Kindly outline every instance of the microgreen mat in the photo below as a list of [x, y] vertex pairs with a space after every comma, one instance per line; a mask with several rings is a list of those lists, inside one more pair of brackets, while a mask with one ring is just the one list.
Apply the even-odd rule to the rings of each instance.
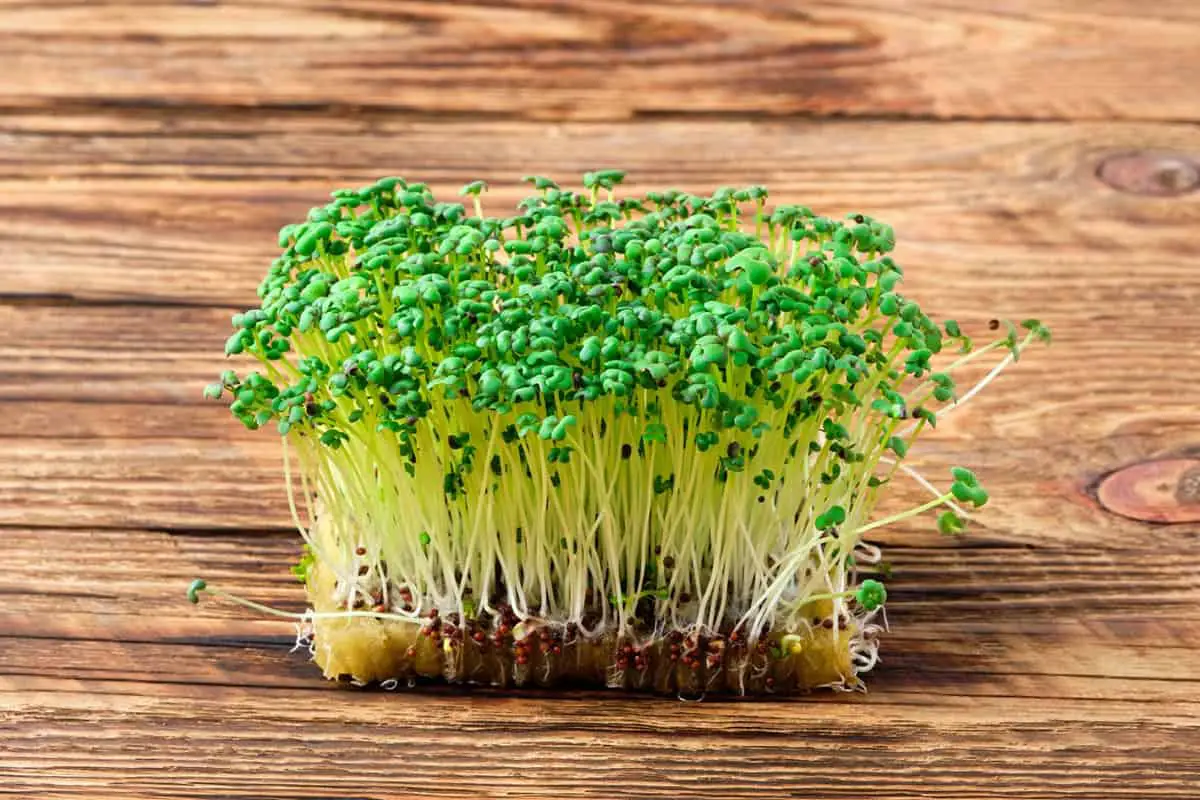
[[[853, 626], [856, 672], [875, 663], [875, 644], [865, 633], [887, 597], [881, 581], [859, 577], [879, 556], [863, 534], [926, 512], [942, 533], [957, 534], [989, 496], [971, 470], [955, 467], [941, 488], [903, 463], [916, 440], [1048, 332], [1039, 322], [994, 323], [994, 340], [979, 347], [955, 321], [935, 322], [901, 292], [891, 227], [861, 214], [833, 220], [796, 204], [768, 208], [765, 187], [720, 188], [705, 197], [674, 191], [619, 196], [623, 172], [608, 170], [586, 174], [581, 193], [532, 176], [533, 193], [505, 218], [484, 215], [481, 181], [463, 187], [464, 203], [437, 201], [428, 186], [395, 178], [333, 193], [333, 201], [279, 232], [280, 254], [259, 289], [260, 306], [236, 315], [225, 353], [259, 361], [254, 372], [226, 371], [206, 394], [229, 399], [231, 411], [247, 428], [272, 427], [284, 437], [293, 514], [308, 544], [295, 573], [304, 581], [319, 567], [334, 577], [336, 613], [488, 629], [528, 622], [621, 642], [676, 635], [770, 641], [777, 651], [814, 624], [814, 608], [836, 626]], [[929, 502], [882, 519], [872, 515], [878, 499], [896, 477], [911, 477], [932, 494]], [[1000, 361], [980, 383], [960, 394], [954, 372], [991, 353]], [[317, 516], [330, 534], [314, 534]]]

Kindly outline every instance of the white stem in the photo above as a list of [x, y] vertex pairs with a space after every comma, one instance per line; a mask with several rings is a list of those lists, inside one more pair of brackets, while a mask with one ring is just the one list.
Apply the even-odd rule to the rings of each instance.
[[937, 412], [937, 416], [940, 417], [968, 401], [979, 392], [998, 375], [1005, 368], [1014, 361], [1013, 355], [1009, 353], [981, 380], [964, 395], [956, 401], [953, 405], [944, 407]]
[[254, 611], [272, 616], [300, 621], [319, 619], [365, 618], [388, 619], [417, 623], [417, 618], [413, 616], [382, 612], [368, 611], [310, 612], [301, 613], [285, 611], [264, 605], [226, 592], [218, 589], [207, 588], [203, 591]]
[[[936, 413], [936, 417], [940, 418], [963, 405], [977, 394], [1005, 368], [1014, 361], [1011, 352], [1003, 359], [964, 395], [952, 404], [939, 409]], [[898, 434], [902, 438], [913, 432], [919, 423], [913, 422]]]
[[308, 529], [301, 523], [296, 504], [294, 487], [291, 474], [290, 463], [291, 459], [287, 436], [282, 436], [281, 440], [283, 444], [283, 461], [287, 498], [292, 519], [297, 529], [306, 540], [310, 539]]

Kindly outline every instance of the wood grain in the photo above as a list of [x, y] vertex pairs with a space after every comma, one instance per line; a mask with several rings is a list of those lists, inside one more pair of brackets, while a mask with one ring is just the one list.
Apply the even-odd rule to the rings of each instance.
[[[973, 634], [989, 630], [1013, 637], [1024, 631], [1032, 637], [1068, 636], [1094, 655], [1127, 636], [1158, 637], [1163, 647], [1200, 645], [1200, 629], [1185, 624], [1200, 590], [1189, 569], [1200, 552], [1200, 541], [1180, 537], [1168, 550], [1149, 540], [1131, 540], [1123, 547], [1094, 546], [1015, 548], [964, 539], [958, 547], [894, 547], [886, 554], [892, 576], [894, 636], [929, 638], [928, 626], [936, 625], [939, 636], [952, 635], [956, 625]], [[122, 640], [137, 630], [155, 629], [161, 616], [178, 635], [203, 630], [212, 637], [249, 635], [249, 630], [293, 633], [289, 624], [255, 620], [237, 607], [220, 603], [186, 604], [183, 591], [191, 580], [199, 576], [258, 600], [293, 610], [303, 610], [303, 591], [284, 567], [299, 557], [300, 539], [294, 532], [205, 532], [32, 528], [5, 529], [6, 557], [15, 570], [1, 580], [3, 634], [35, 637]], [[1084, 630], [1071, 626], [1092, 622], [1097, 626]], [[114, 550], [123, 553], [119, 563], [109, 557]], [[901, 648], [888, 647], [893, 659]], [[43, 589], [28, 591], [31, 581]], [[1081, 640], [1095, 637], [1095, 647]]]
[[1199, 66], [1200, 11], [1188, 0], [1156, 2], [1153, 16], [1136, 0], [1007, 2], [875, 0], [871, 2], [606, 2], [535, 0], [461, 3], [287, 0], [269, 5], [245, 1], [171, 5], [129, 0], [118, 2], [8, 3], [0, 7], [0, 29], [8, 34], [0, 78], [0, 103], [10, 106], [271, 106], [341, 111], [362, 108], [441, 114], [549, 119], [626, 119], [640, 115], [705, 114], [918, 116], [939, 118], [1136, 119], [1195, 121], [1200, 115], [1194, 76]]
[[[432, 691], [388, 695], [342, 691], [313, 678], [313, 667], [289, 651], [293, 633], [286, 622], [252, 620], [230, 607], [207, 602], [193, 609], [181, 596], [188, 579], [197, 573], [260, 599], [298, 607], [300, 588], [283, 580], [277, 563], [294, 555], [295, 537], [183, 536], [161, 532], [14, 529], [5, 534], [11, 567], [41, 588], [32, 594], [8, 576], [0, 584], [7, 605], [0, 617], [0, 749], [15, 790], [31, 786], [32, 770], [54, 770], [60, 797], [80, 796], [111, 775], [133, 794], [309, 797], [287, 781], [290, 772], [320, 777], [325, 791], [389, 798], [427, 793], [482, 794], [556, 791], [561, 796], [608, 796], [613, 780], [637, 796], [726, 796], [756, 791], [853, 796], [871, 783], [878, 797], [1027, 797], [1091, 793], [1097, 776], [1130, 782], [1153, 796], [1184, 797], [1200, 766], [1182, 750], [1200, 725], [1200, 670], [1184, 655], [1200, 645], [1200, 629], [1189, 617], [1200, 591], [1188, 574], [1197, 554], [1194, 546], [1166, 559], [1072, 551], [902, 550], [895, 552], [893, 634], [886, 640], [886, 657], [865, 697], [814, 697], [808, 702], [691, 705], [595, 692], [571, 696]], [[845, 770], [881, 759], [909, 765], [907, 770]], [[472, 768], [436, 766], [449, 753], [467, 754]], [[263, 763], [251, 774], [237, 755], [251, 749]], [[1088, 753], [1088, 776], [1068, 767], [1082, 750]], [[120, 565], [105, 559], [116, 547], [123, 553]], [[999, 779], [977, 784], [986, 770], [995, 770]], [[835, 786], [821, 785], [830, 773], [843, 776]], [[503, 766], [516, 760], [526, 765], [516, 774]], [[747, 778], [747, 763], [766, 773]]]
[[1087, 701], [1011, 701], [1000, 719], [997, 706], [972, 697], [949, 705], [898, 704], [889, 709], [853, 701], [760, 705], [727, 710], [710, 703], [696, 710], [672, 701], [642, 703], [609, 697], [580, 697], [576, 702], [534, 697], [359, 696], [333, 704], [330, 695], [285, 689], [165, 687], [161, 696], [130, 696], [128, 684], [41, 681], [23, 678], [5, 682], [0, 702], [13, 723], [0, 732], [12, 766], [13, 789], [35, 789], [40, 770], [56, 774], [52, 797], [82, 797], [94, 786], [120, 784], [121, 792], [141, 797], [312, 798], [315, 786], [324, 796], [393, 798], [431, 796], [677, 797], [788, 796], [931, 798], [985, 798], [1096, 797], [1190, 797], [1197, 774], [1186, 740], [1197, 732], [1192, 721], [1147, 715], [1127, 703], [1118, 719], [1104, 714], [1105, 705]]
[[[217, 405], [200, 400], [200, 389], [227, 365], [220, 352], [229, 313], [221, 309], [31, 303], [0, 306], [0, 326], [11, 333], [0, 349], [14, 380], [0, 384], [0, 400], [11, 409], [0, 422], [9, 457], [0, 462], [0, 522], [52, 525], [289, 528], [291, 524], [282, 485], [278, 439], [270, 432], [247, 433]], [[1155, 530], [1146, 523], [1111, 514], [1095, 501], [1091, 491], [1104, 475], [1138, 461], [1190, 453], [1200, 446], [1200, 425], [1191, 388], [1200, 364], [1200, 348], [1163, 349], [1168, 337], [1200, 338], [1200, 321], [1166, 305], [1157, 313], [1128, 314], [1124, 326], [1107, 326], [1110, 336], [1087, 335], [1096, 328], [1090, 307], [1046, 318], [1059, 331], [1056, 344], [1033, 352], [984, 394], [951, 416], [914, 453], [914, 464], [935, 478], [960, 462], [978, 468], [998, 499], [981, 517], [981, 534], [990, 540], [1014, 543], [1102, 541], [1114, 545]], [[940, 537], [901, 527], [899, 541], [938, 542]], [[918, 499], [921, 491], [912, 484], [901, 486], [895, 503]]]
[[[1200, 303], [1200, 276], [1176, 268], [1180, 259], [1200, 255], [1194, 231], [1200, 220], [1200, 192], [1166, 198], [1119, 193], [1095, 176], [1106, 157], [1131, 151], [1172, 152], [1200, 163], [1200, 128], [1176, 125], [845, 122], [668, 122], [652, 125], [418, 122], [368, 115], [342, 119], [268, 114], [197, 119], [170, 113], [92, 117], [20, 116], [0, 121], [7, 147], [0, 150], [0, 239], [7, 267], [0, 275], [0, 295], [35, 294], [110, 301], [123, 300], [238, 306], [249, 301], [273, 254], [276, 230], [325, 200], [332, 187], [357, 184], [391, 172], [421, 177], [450, 199], [466, 181], [482, 177], [495, 184], [486, 204], [500, 214], [525, 193], [521, 175], [546, 172], [568, 182], [597, 165], [619, 163], [628, 169], [636, 190], [677, 185], [697, 191], [729, 183], [765, 182], [779, 202], [802, 202], [828, 215], [862, 211], [894, 224], [913, 291], [937, 287], [942, 313], [1028, 313], [1036, 300], [1042, 316], [1086, 307], [1102, 319], [1125, 309], [1150, 316]], [[1141, 280], [1129, 283], [1126, 270], [1136, 271]]]
[[[1181, 301], [1154, 312], [1128, 313], [1120, 326], [1088, 307], [1042, 316], [1055, 331], [1053, 344], [1035, 349], [979, 396], [940, 423], [935, 437], [957, 434], [963, 418], [972, 419], [972, 434], [1001, 434], [1018, 438], [1028, 436], [1101, 436], [1174, 425], [1186, 427], [1193, 418], [1193, 398], [1185, 391], [1200, 365], [1200, 352], [1183, 346], [1178, 350], [1163, 348], [1164, 335], [1200, 335], [1200, 320], [1190, 318]], [[225, 359], [222, 346], [230, 331], [229, 309], [19, 303], [0, 306], [0, 324], [7, 333], [0, 350], [12, 379], [0, 385], [0, 401], [91, 402], [216, 406], [201, 399], [202, 389], [225, 369], [253, 370], [257, 363], [251, 358]], [[26, 436], [48, 432], [38, 421], [55, 412], [52, 406], [28, 406], [0, 424], [0, 430], [13, 430], [20, 421]], [[974, 313], [957, 316], [966, 332], [987, 341], [988, 296], [969, 299]], [[1013, 317], [1044, 310], [1039, 298], [1031, 297], [1010, 308]], [[928, 307], [941, 307], [942, 290], [912, 294]], [[68, 431], [88, 420], [71, 413], [50, 429]], [[131, 417], [123, 435], [138, 436], [140, 429]], [[964, 371], [960, 382], [966, 387], [978, 371]], [[1069, 431], [1059, 423], [1071, 419]], [[1179, 441], [1181, 448], [1198, 442]]]
[[[97, 439], [40, 437], [5, 440], [6, 459], [0, 463], [0, 525], [27, 524], [50, 526], [144, 527], [213, 530], [284, 530], [292, 527], [282, 479], [281, 450], [274, 433], [237, 433], [236, 423], [219, 408], [125, 407], [126, 411], [166, 419], [179, 432], [172, 436]], [[1016, 546], [1101, 544], [1117, 548], [1157, 541], [1165, 547], [1200, 536], [1195, 524], [1164, 527], [1108, 513], [1095, 499], [1091, 489], [1104, 474], [1124, 464], [1173, 453], [1183, 441], [1194, 445], [1198, 438], [1195, 424], [1097, 439], [931, 438], [914, 450], [910, 463], [937, 481], [957, 464], [970, 464], [996, 498], [979, 517], [971, 541]], [[879, 540], [900, 545], [953, 546], [933, 530], [931, 518], [889, 527]], [[879, 512], [898, 511], [928, 497], [912, 483], [900, 483]], [[188, 437], [188, 428], [216, 430], [223, 424], [233, 430], [223, 438]], [[72, 413], [84, 418], [95, 405], [74, 406]]]
[[[0, 0], [0, 588], [0, 797], [87, 798], [749, 797], [936, 798], [1195, 798], [1200, 779], [1199, 528], [1180, 466], [1200, 460], [1200, 246], [1199, 7], [1194, 1], [884, 0], [683, 2], [293, 0], [166, 3]], [[913, 449], [914, 462], [933, 477], [958, 462], [976, 467], [994, 497], [967, 539], [945, 539], [914, 523], [879, 532], [890, 570], [889, 633], [868, 694], [773, 702], [696, 704], [607, 693], [357, 692], [327, 684], [292, 646], [293, 627], [217, 603], [187, 604], [182, 591], [195, 576], [282, 608], [302, 609], [301, 589], [286, 571], [300, 544], [288, 516], [274, 434], [247, 432], [199, 390], [221, 370], [229, 313], [252, 302], [278, 230], [339, 187], [397, 173], [427, 179], [444, 198], [475, 177], [490, 180], [489, 209], [510, 208], [529, 172], [569, 180], [600, 165], [627, 168], [636, 189], [766, 183], [778, 202], [801, 202], [829, 215], [861, 210], [896, 226], [909, 292], [931, 312], [980, 332], [991, 316], [1043, 317], [1056, 335]], [[917, 486], [897, 484], [894, 506], [923, 497]]]

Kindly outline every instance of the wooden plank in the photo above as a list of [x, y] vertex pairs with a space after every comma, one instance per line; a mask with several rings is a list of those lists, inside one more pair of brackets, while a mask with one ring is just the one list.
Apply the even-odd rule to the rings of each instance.
[[[871, 705], [909, 704], [915, 694], [929, 699], [962, 697], [1084, 700], [1169, 706], [1160, 711], [1200, 716], [1200, 675], [1177, 668], [1186, 649], [1160, 637], [1157, 625], [1143, 625], [1139, 635], [1105, 641], [1089, 634], [1104, 623], [1080, 625], [1076, 620], [1073, 634], [1063, 625], [1031, 635], [1018, 625], [995, 626], [979, 631], [966, 626], [922, 627], [914, 637], [900, 628], [885, 640], [884, 665], [867, 677]], [[303, 652], [290, 653], [295, 637], [286, 624], [263, 625], [254, 635], [237, 635], [221, 629], [206, 636], [186, 635], [189, 626], [177, 619], [161, 617], [144, 626], [113, 626], [111, 617], [99, 616], [78, 621], [94, 638], [54, 638], [5, 635], [0, 661], [0, 681], [9, 676], [55, 680], [286, 688], [320, 692], [333, 689]], [[581, 695], [598, 701], [611, 694], [597, 691]], [[451, 691], [431, 687], [436, 694]]]
[[[697, 191], [728, 183], [765, 182], [779, 202], [802, 202], [830, 215], [862, 210], [895, 225], [913, 291], [935, 291], [944, 313], [1024, 313], [1037, 306], [1044, 315], [1084, 306], [1100, 315], [1113, 313], [1109, 304], [1150, 315], [1200, 301], [1200, 277], [1176, 265], [1200, 252], [1193, 230], [1200, 221], [1200, 193], [1153, 197], [1118, 192], [1095, 177], [1105, 158], [1128, 151], [1169, 152], [1200, 162], [1200, 129], [1170, 125], [831, 122], [827, 123], [674, 122], [614, 125], [397, 121], [394, 117], [334, 120], [310, 116], [217, 117], [201, 123], [179, 115], [49, 117], [42, 115], [0, 120], [7, 147], [0, 149], [0, 208], [6, 220], [0, 239], [6, 255], [0, 295], [57, 295], [82, 299], [184, 302], [236, 306], [248, 303], [274, 252], [275, 231], [326, 198], [330, 189], [396, 171], [429, 180], [443, 197], [451, 197], [467, 181], [482, 176], [496, 184], [487, 206], [500, 214], [521, 196], [520, 175], [544, 171], [567, 182], [597, 164], [622, 164], [641, 189], [678, 185]], [[1140, 275], [1136, 287], [1125, 281], [1128, 269]]]
[[[223, 711], [253, 714], [267, 723], [294, 725], [309, 720], [319, 727], [340, 720], [350, 728], [412, 714], [411, 729], [421, 732], [441, 726], [480, 733], [503, 730], [523, 710], [537, 711], [529, 721], [542, 720], [547, 728], [564, 730], [609, 728], [617, 733], [670, 733], [691, 724], [695, 736], [705, 722], [727, 733], [779, 735], [819, 725], [844, 726], [846, 740], [856, 739], [876, 720], [888, 722], [904, 717], [923, 725], [949, 712], [960, 716], [965, 727], [996, 721], [1034, 724], [1055, 719], [1078, 723], [1127, 724], [1150, 719], [1181, 726], [1181, 738], [1186, 737], [1192, 704], [1185, 705], [1176, 712], [1158, 705], [1141, 714], [1137, 702], [1125, 703], [1084, 698], [1062, 698], [1062, 704], [1047, 704], [1044, 696], [1013, 698], [1006, 712], [985, 696], [971, 695], [902, 693], [891, 697], [872, 691], [850, 695], [827, 693], [773, 701], [707, 700], [700, 704], [599, 690], [572, 694], [539, 689], [503, 693], [480, 686], [472, 690], [422, 687], [420, 692], [362, 690], [320, 682], [309, 688], [289, 686], [239, 686], [164, 680], [146, 685], [141, 694], [131, 681], [97, 680], [86, 684], [80, 680], [16, 675], [0, 676], [0, 709], [22, 709], [23, 701], [11, 694], [25, 691], [32, 707], [49, 706], [78, 711], [112, 711], [114, 716], [140, 707], [157, 706], [172, 715], [177, 707], [193, 703], [202, 716]], [[887, 729], [875, 729], [886, 739]], [[81, 696], [90, 688], [93, 697]]]
[[[10, 333], [0, 350], [12, 379], [0, 385], [7, 412], [0, 417], [7, 458], [0, 462], [0, 522], [51, 525], [215, 527], [285, 527], [290, 524], [282, 485], [279, 446], [272, 432], [246, 433], [217, 403], [201, 403], [199, 389], [226, 364], [220, 353], [227, 313], [218, 309], [20, 304], [0, 307], [0, 325]], [[1200, 339], [1200, 321], [1166, 306], [1157, 314], [1129, 314], [1119, 328], [1084, 309], [1052, 322], [1060, 332], [1056, 345], [1036, 351], [964, 409], [953, 414], [914, 453], [915, 463], [936, 478], [957, 462], [979, 467], [998, 500], [982, 517], [980, 534], [1010, 543], [1101, 541], [1114, 546], [1153, 528], [1103, 511], [1089, 492], [1102, 475], [1136, 461], [1185, 453], [1198, 432], [1190, 379], [1200, 368], [1200, 350], [1164, 348], [1163, 341]], [[918, 500], [921, 490], [902, 483], [896, 502]], [[1098, 323], [1107, 334], [1093, 333]]]
[[355, 695], [352, 699], [287, 689], [143, 686], [141, 696], [126, 695], [128, 684], [4, 678], [0, 680], [0, 710], [8, 722], [0, 731], [0, 762], [11, 790], [32, 792], [52, 774], [55, 797], [79, 797], [119, 787], [120, 796], [312, 797], [312, 787], [340, 797], [487, 796], [608, 797], [617, 785], [623, 797], [738, 797], [756, 794], [833, 797], [972, 798], [1096, 797], [1191, 798], [1198, 771], [1191, 751], [1197, 740], [1196, 721], [1131, 705], [963, 698], [959, 703], [928, 702], [916, 696], [912, 705], [877, 705], [868, 701], [690, 705], [671, 700], [585, 699], [575, 702], [536, 697]]
[[[16, 436], [5, 441], [5, 459], [0, 460], [0, 524], [169, 527], [173, 528], [254, 529], [291, 528], [283, 481], [279, 440], [272, 431], [247, 432], [217, 404], [194, 406], [108, 404], [100, 401], [47, 406], [7, 403], [4, 425], [23, 430], [46, 424], [52, 435]], [[1097, 542], [1116, 547], [1139, 541], [1155, 530], [1155, 526], [1109, 513], [1096, 502], [1091, 490], [1102, 475], [1130, 463], [1170, 455], [1195, 438], [1196, 423], [1179, 410], [1177, 424], [1130, 419], [1128, 430], [1118, 427], [1097, 439], [1060, 424], [1061, 414], [1024, 412], [1018, 397], [1000, 395], [1017, 410], [1010, 425], [1021, 433], [972, 429], [969, 409], [964, 424], [935, 433], [911, 453], [911, 464], [936, 480], [960, 462], [974, 467], [996, 499], [981, 515], [973, 534], [976, 541], [1017, 544]], [[937, 546], [948, 543], [920, 521], [889, 528], [883, 538], [904, 543]], [[926, 499], [922, 489], [903, 480], [881, 509], [898, 510]], [[153, 419], [148, 435], [140, 434], [138, 419]], [[23, 381], [36, 398], [37, 383]], [[121, 425], [107, 428], [118, 417]]]
[[[1164, 348], [1170, 337], [1200, 336], [1200, 321], [1178, 302], [1153, 313], [1128, 311], [1118, 327], [1102, 312], [1076, 304], [1074, 310], [1043, 317], [1055, 331], [1053, 345], [1031, 349], [1025, 358], [968, 405], [947, 417], [937, 433], [953, 435], [970, 418], [972, 434], [1005, 433], [1015, 436], [1043, 435], [1058, 418], [1078, 417], [1072, 435], [1100, 436], [1150, 424], [1185, 424], [1193, 418], [1191, 398], [1182, 390], [1190, 385], [1190, 371], [1200, 367], [1200, 352], [1186, 347]], [[258, 366], [252, 358], [226, 359], [223, 344], [231, 330], [228, 309], [98, 306], [47, 303], [0, 305], [0, 324], [8, 333], [0, 348], [11, 381], [0, 384], [0, 401], [54, 403], [217, 404], [202, 400], [202, 388], [231, 366], [245, 372]], [[43, 430], [37, 425], [53, 407], [27, 407], [0, 422], [0, 431], [29, 436]], [[989, 338], [982, 297], [972, 315], [957, 315], [964, 330], [983, 342]], [[111, 420], [113, 434], [139, 436], [133, 417], [126, 415]], [[88, 417], [62, 415], [53, 430], [73, 430]], [[940, 289], [931, 297], [911, 293], [927, 307], [940, 307]], [[960, 382], [966, 387], [976, 372], [963, 371]], [[1035, 297], [1024, 310], [1043, 305]], [[98, 436], [107, 429], [92, 427]]]
[[1101, 118], [1197, 120], [1200, 109], [1192, 78], [1199, 67], [1200, 14], [1190, 0], [1165, 0], [1148, 9], [1133, 0], [1109, 0], [1081, 5], [1063, 0], [997, 4], [976, 0], [801, 3], [549, 2], [447, 4], [374, 0], [330, 4], [289, 0], [266, 6], [244, 0], [214, 4], [161, 5], [144, 2], [76, 2], [48, 4], [6, 3], [0, 9], [6, 69], [0, 71], [0, 103], [9, 106], [131, 105], [258, 106], [352, 109], [364, 107], [415, 112], [544, 119], [623, 119], [646, 114], [897, 115], [949, 118]]
[[[226, 624], [229, 636], [292, 633], [288, 623], [238, 622], [248, 617], [242, 609], [221, 603], [185, 604], [183, 589], [198, 576], [256, 600], [294, 611], [304, 609], [303, 591], [286, 569], [299, 556], [300, 538], [292, 531], [269, 535], [241, 533], [173, 534], [165, 531], [7, 528], [3, 533], [9, 572], [0, 577], [0, 592], [6, 599], [0, 618], [0, 635], [163, 643], [166, 629], [181, 643], [204, 644], [204, 637], [216, 638]], [[989, 634], [1087, 638], [1106, 648], [1124, 639], [1155, 640], [1161, 648], [1200, 646], [1200, 624], [1194, 619], [1200, 588], [1191, 573], [1200, 543], [1181, 535], [1167, 553], [1154, 549], [1153, 541], [1129, 541], [1124, 548], [1090, 545], [1026, 548], [996, 547], [967, 538], [957, 547], [892, 547], [884, 553], [889, 566], [889, 613], [898, 635], [922, 638]], [[169, 618], [168, 630], [157, 623]]]
[[[949, 551], [909, 548], [894, 550], [890, 615], [894, 631], [885, 638], [885, 661], [872, 677], [871, 704], [911, 704], [916, 696], [951, 703], [959, 696], [1101, 700], [1119, 703], [1195, 704], [1200, 672], [1191, 660], [1178, 657], [1200, 645], [1200, 622], [1193, 613], [1200, 589], [1189, 577], [1196, 554], [1187, 547], [1165, 558], [1152, 551], [962, 549]], [[6, 605], [0, 616], [0, 680], [22, 676], [63, 681], [328, 689], [304, 656], [287, 656], [295, 632], [288, 622], [258, 619], [235, 606], [208, 601], [194, 608], [183, 599], [183, 589], [196, 574], [257, 600], [302, 610], [302, 592], [283, 568], [297, 551], [297, 536], [174, 536], [163, 532], [14, 529], [5, 532], [9, 568], [0, 582]]]
[[[281, 468], [281, 450], [272, 433], [227, 440], [178, 438], [69, 440], [20, 439], [5, 443], [5, 460], [0, 463], [0, 525], [143, 527], [191, 530], [284, 529], [291, 527]], [[992, 493], [993, 501], [978, 517], [971, 541], [1010, 546], [1100, 544], [1117, 548], [1160, 535], [1154, 525], [1109, 513], [1091, 496], [1090, 487], [1111, 468], [1168, 453], [1177, 443], [1177, 430], [1167, 429], [1154, 435], [1145, 433], [1095, 440], [1049, 442], [1033, 440], [963, 438], [939, 442], [933, 439], [913, 453], [912, 464], [939, 481], [954, 464], [971, 464]], [[890, 526], [879, 540], [917, 546], [954, 546], [932, 529], [932, 517]], [[878, 512], [898, 511], [928, 499], [923, 490], [909, 482], [900, 482]], [[1193, 535], [1192, 526], [1182, 524], [1166, 529], [1165, 537]], [[183, 431], [195, 412], [174, 416]]]
[[[46, 304], [0, 304], [0, 324], [7, 333], [0, 349], [10, 380], [0, 384], [0, 402], [36, 401], [38, 405], [22, 406], [0, 422], [0, 432], [17, 436], [55, 435], [140, 437], [161, 429], [163, 410], [143, 409], [136, 414], [102, 409], [72, 409], [80, 403], [218, 405], [202, 399], [202, 388], [231, 366], [244, 372], [257, 367], [251, 358], [227, 359], [222, 355], [231, 313], [224, 309]], [[970, 434], [1020, 437], [1094, 437], [1179, 426], [1181, 448], [1196, 423], [1193, 399], [1187, 390], [1200, 363], [1200, 350], [1183, 345], [1200, 337], [1200, 319], [1185, 302], [1176, 302], [1143, 311], [1127, 309], [1119, 322], [1109, 312], [1074, 302], [1073, 307], [1041, 316], [1054, 329], [1054, 344], [1036, 348], [977, 397], [941, 422], [936, 437]], [[968, 333], [986, 342], [989, 297], [975, 297], [971, 314], [955, 315]], [[220, 434], [201, 415], [190, 421], [182, 410], [176, 422], [187, 427], [186, 436]], [[995, 302], [1017, 318], [1051, 304], [1032, 294], [1019, 309], [1014, 301]], [[934, 313], [947, 289], [931, 287], [928, 293], [910, 293]], [[979, 370], [963, 371], [960, 381], [966, 387]], [[1189, 278], [1183, 275], [1175, 285], [1186, 294]], [[1054, 288], [1033, 280], [1033, 286], [1044, 285], [1047, 299]], [[1179, 348], [1163, 344], [1178, 340]]]
[[1070, 122], [874, 120], [776, 120], [759, 116], [620, 122], [538, 122], [430, 117], [365, 110], [349, 115], [250, 109], [199, 114], [168, 108], [65, 109], [56, 113], [11, 109], [0, 120], [6, 146], [0, 153], [0, 175], [7, 179], [189, 178], [228, 181], [299, 182], [318, 185], [336, 181], [363, 182], [397, 171], [451, 190], [479, 177], [493, 182], [493, 192], [535, 170], [565, 182], [600, 164], [621, 163], [633, 180], [659, 185], [686, 181], [694, 188], [731, 182], [761, 182], [771, 175], [793, 187], [831, 192], [859, 189], [868, 200], [913, 192], [925, 199], [939, 191], [963, 192], [962, 180], [985, 170], [1043, 192], [1053, 189], [1046, 180], [1093, 177], [1098, 157], [1140, 149], [1195, 151], [1198, 138], [1191, 124], [1103, 120]]
[[[882, 664], [867, 677], [871, 705], [909, 704], [913, 695], [924, 695], [932, 702], [962, 696], [1073, 700], [1172, 705], [1176, 713], [1200, 716], [1200, 674], [1182, 654], [1194, 648], [1200, 624], [1177, 622], [1173, 627], [1185, 629], [1186, 639], [1170, 639], [1171, 623], [1142, 620], [1114, 635], [1104, 620], [1079, 620], [1069, 616], [1057, 624], [1031, 626], [1016, 619], [990, 623], [918, 623], [894, 620], [895, 630], [885, 638]], [[321, 691], [339, 688], [325, 680], [304, 651], [292, 652], [295, 635], [288, 623], [194, 622], [176, 617], [126, 618], [98, 615], [70, 619], [70, 626], [55, 625], [32, 636], [3, 631], [4, 648], [0, 655], [0, 680], [7, 676], [86, 681], [288, 688]], [[586, 693], [594, 699], [612, 695], [601, 690]], [[430, 687], [436, 694], [453, 691]]]

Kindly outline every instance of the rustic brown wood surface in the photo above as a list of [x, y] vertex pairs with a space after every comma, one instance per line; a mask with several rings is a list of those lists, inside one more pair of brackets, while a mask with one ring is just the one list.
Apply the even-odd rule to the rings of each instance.
[[[48, 2], [0, 1], [0, 624], [0, 795], [33, 798], [769, 797], [984, 798], [1200, 798], [1200, 196], [1200, 5], [1191, 0], [763, 2], [318, 2]], [[991, 316], [1041, 316], [1056, 334], [912, 454], [934, 472], [954, 463], [976, 464], [995, 499], [969, 537], [953, 542], [912, 524], [879, 533], [893, 571], [884, 657], [865, 695], [700, 704], [599, 693], [357, 692], [329, 686], [292, 647], [291, 626], [182, 598], [187, 582], [198, 574], [259, 600], [300, 609], [302, 594], [286, 571], [296, 554], [273, 435], [248, 433], [199, 391], [220, 369], [229, 313], [251, 302], [279, 226], [300, 217], [332, 188], [385, 174], [419, 175], [445, 194], [477, 176], [494, 182], [489, 207], [511, 205], [530, 171], [570, 179], [587, 168], [625, 166], [638, 188], [766, 182], [776, 197], [836, 214], [859, 209], [895, 224], [910, 292], [932, 311], [979, 330]], [[899, 487], [896, 505], [921, 496], [915, 487]]]

